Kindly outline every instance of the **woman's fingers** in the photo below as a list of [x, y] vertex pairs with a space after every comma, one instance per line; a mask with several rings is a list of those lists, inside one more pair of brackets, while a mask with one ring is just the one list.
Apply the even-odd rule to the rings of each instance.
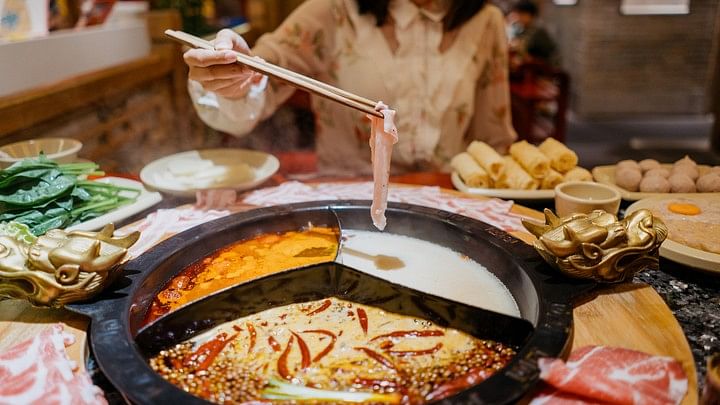
[[259, 83], [262, 78], [245, 66], [236, 63], [237, 59], [236, 52], [240, 52], [250, 55], [250, 50], [244, 39], [232, 30], [224, 29], [218, 33], [213, 43], [217, 50], [192, 49], [185, 52], [184, 59], [189, 68], [189, 79], [199, 82], [206, 90], [215, 92], [221, 96], [233, 99], [244, 97], [248, 92], [251, 85]]
[[207, 67], [201, 67], [191, 66], [189, 70], [189, 78], [201, 82], [225, 79], [246, 79], [251, 77], [251, 70], [238, 64], [232, 64], [230, 65], [219, 65]]
[[217, 80], [207, 81], [202, 83], [203, 88], [209, 91], [212, 91], [220, 94], [220, 91], [231, 88], [236, 87], [242, 87], [247, 80], [248, 79], [219, 79]]
[[189, 66], [202, 67], [206, 67], [216, 65], [224, 65], [236, 62], [236, 55], [231, 51], [218, 51], [202, 49], [189, 49], [183, 56], [185, 61]]
[[232, 50], [246, 54], [250, 55], [250, 49], [246, 42], [240, 35], [233, 31], [229, 29], [224, 29], [219, 31], [215, 38], [212, 42], [217, 50]]

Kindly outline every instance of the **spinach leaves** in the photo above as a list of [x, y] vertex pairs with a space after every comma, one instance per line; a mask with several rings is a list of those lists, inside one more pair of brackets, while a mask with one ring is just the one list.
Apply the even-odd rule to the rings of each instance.
[[67, 227], [94, 218], [119, 207], [134, 202], [141, 191], [135, 189], [117, 186], [105, 183], [85, 180], [88, 175], [102, 175], [95, 163], [79, 163], [59, 164], [41, 155], [35, 159], [25, 159], [0, 172], [0, 223], [12, 221], [26, 225], [32, 234], [39, 236], [51, 229]]

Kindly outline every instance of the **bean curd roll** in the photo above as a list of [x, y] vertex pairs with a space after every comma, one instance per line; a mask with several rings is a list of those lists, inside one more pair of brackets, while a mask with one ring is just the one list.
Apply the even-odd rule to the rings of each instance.
[[470, 154], [464, 152], [455, 156], [451, 161], [451, 165], [454, 170], [456, 170], [466, 185], [470, 187], [476, 187], [487, 188], [491, 187], [491, 180], [488, 174], [473, 158]]
[[510, 146], [510, 155], [526, 170], [528, 174], [537, 179], [541, 179], [547, 175], [550, 168], [550, 160], [536, 147], [530, 144], [526, 141], [520, 141]]
[[563, 181], [563, 175], [556, 170], [550, 169], [547, 175], [541, 180], [540, 185], [540, 189], [553, 189], [559, 184]]
[[538, 149], [550, 160], [550, 164], [553, 169], [561, 173], [565, 173], [577, 166], [578, 161], [578, 157], [576, 153], [554, 138], [547, 138], [544, 142], [539, 145]]
[[537, 189], [539, 185], [539, 181], [530, 176], [511, 156], [504, 156], [505, 164], [505, 168], [501, 177], [500, 183], [504, 188], [526, 190], [533, 190]]
[[483, 142], [479, 141], [474, 141], [468, 146], [467, 151], [490, 176], [493, 180], [497, 180], [501, 175], [505, 165], [503, 157], [496, 152], [494, 148]]
[[564, 176], [563, 181], [593, 181], [593, 177], [591, 173], [587, 170], [581, 167], [576, 167], [568, 171]]

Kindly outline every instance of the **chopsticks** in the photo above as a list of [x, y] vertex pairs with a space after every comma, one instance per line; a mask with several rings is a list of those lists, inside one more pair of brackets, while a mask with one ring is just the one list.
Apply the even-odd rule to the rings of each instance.
[[[383, 114], [375, 109], [376, 102], [343, 90], [284, 68], [235, 51], [238, 62], [255, 71], [282, 81], [304, 90], [366, 113], [380, 118], [384, 118]], [[190, 47], [209, 50], [216, 50], [211, 42], [181, 31], [171, 30], [166, 30], [165, 35]]]

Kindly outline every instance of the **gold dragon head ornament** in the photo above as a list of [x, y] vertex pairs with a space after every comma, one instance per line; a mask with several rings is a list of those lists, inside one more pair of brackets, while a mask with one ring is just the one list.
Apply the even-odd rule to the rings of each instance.
[[598, 209], [588, 214], [575, 214], [559, 219], [551, 210], [545, 209], [545, 225], [523, 219], [523, 225], [538, 238], [533, 245], [546, 262], [558, 269], [564, 274], [575, 278], [588, 279], [605, 283], [621, 282], [632, 278], [634, 274], [645, 269], [657, 269], [659, 265], [658, 249], [667, 236], [667, 228], [659, 218], [653, 216], [649, 210], [643, 209], [633, 212], [620, 221], [614, 215]]
[[108, 224], [99, 232], [69, 231], [54, 228], [30, 243], [8, 236], [0, 236], [0, 297], [27, 299], [34, 305], [59, 307], [68, 303], [87, 299], [98, 293], [110, 283], [120, 270], [120, 264], [126, 256], [127, 251], [140, 237], [139, 231], [122, 237], [113, 237], [114, 225]]

